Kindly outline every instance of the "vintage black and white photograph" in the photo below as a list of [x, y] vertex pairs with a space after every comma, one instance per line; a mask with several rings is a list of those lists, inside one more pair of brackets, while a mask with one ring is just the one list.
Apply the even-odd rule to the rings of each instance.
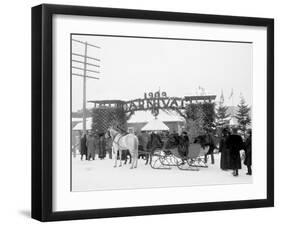
[[33, 8], [32, 89], [32, 217], [44, 221], [129, 216], [267, 207], [274, 206], [274, 20], [269, 18], [261, 18], [143, 10], [74, 6], [42, 5]]
[[71, 113], [70, 118], [72, 127], [71, 135], [71, 191], [76, 192], [106, 190], [180, 187], [214, 185], [251, 184], [256, 171], [252, 169], [252, 123], [253, 43], [244, 41], [192, 39], [91, 34], [78, 34], [72, 33], [70, 37], [71, 52], [69, 57], [71, 68]]

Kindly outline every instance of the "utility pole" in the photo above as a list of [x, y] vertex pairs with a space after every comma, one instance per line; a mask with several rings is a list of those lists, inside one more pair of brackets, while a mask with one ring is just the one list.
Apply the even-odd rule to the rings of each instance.
[[[83, 71], [83, 74], [76, 73], [72, 73], [72, 75], [77, 76], [83, 77], [83, 108], [82, 106], [83, 114], [83, 133], [86, 134], [86, 129], [87, 131], [86, 124], [86, 117], [87, 117], [86, 112], [87, 108], [86, 110], [87, 95], [86, 97], [87, 89], [87, 78], [96, 79], [100, 79], [97, 77], [90, 76], [86, 73], [90, 72], [95, 73], [99, 73], [99, 71], [91, 70], [87, 68], [87, 64], [88, 65], [95, 67], [100, 67], [99, 65], [90, 63], [89, 64], [88, 59], [91, 59], [96, 61], [100, 61], [100, 59], [88, 56], [88, 47], [100, 48], [99, 46], [93, 45], [86, 42], [74, 39], [72, 39], [72, 41], [84, 45], [84, 53], [82, 54], [76, 53], [72, 53], [72, 62], [83, 64], [83, 67], [72, 66], [72, 69], [75, 69]], [[73, 56], [80, 57], [84, 58], [81, 60], [79, 60], [73, 59]]]
[[86, 131], [86, 76], [87, 70], [86, 72], [87, 66], [87, 50], [88, 46], [87, 42], [85, 42], [84, 57], [84, 62], [83, 79], [83, 132], [85, 135]]

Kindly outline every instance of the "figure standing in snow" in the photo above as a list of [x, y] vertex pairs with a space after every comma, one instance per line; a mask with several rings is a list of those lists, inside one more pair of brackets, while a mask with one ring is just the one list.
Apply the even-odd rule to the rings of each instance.
[[248, 131], [248, 136], [245, 142], [245, 158], [244, 163], [247, 167], [248, 173], [247, 171], [247, 175], [252, 175], [252, 167], [251, 169], [252, 163], [252, 133], [250, 129]]
[[243, 147], [243, 145], [244, 147], [242, 138], [239, 134], [238, 136], [238, 130], [237, 128], [233, 128], [232, 130], [232, 134], [228, 136], [227, 140], [226, 141], [226, 149], [227, 147], [230, 151], [230, 169], [234, 170], [233, 171], [233, 176], [238, 176], [238, 170], [241, 169], [241, 163], [240, 150], [244, 149]]
[[83, 133], [81, 138], [80, 141], [80, 150], [81, 160], [83, 160], [83, 156], [84, 154], [87, 161], [87, 147], [86, 143], [87, 141], [87, 137], [85, 133]]
[[89, 161], [91, 157], [94, 161], [95, 160], [95, 156], [94, 141], [94, 137], [92, 133], [90, 133], [88, 137], [86, 142], [87, 150], [87, 158]]
[[226, 128], [225, 127], [222, 131], [222, 135], [219, 146], [219, 151], [221, 155], [220, 160], [220, 167], [223, 171], [224, 170], [230, 169], [230, 151], [226, 146], [226, 139], [227, 141], [229, 134], [230, 136], [230, 131]]
[[104, 133], [100, 134], [99, 141], [99, 157], [101, 160], [105, 158], [106, 154], [106, 143], [104, 134], [102, 134]]
[[214, 164], [215, 163], [214, 156], [214, 150], [216, 147], [214, 139], [214, 137], [211, 130], [206, 130], [206, 134], [207, 144], [209, 145], [209, 149], [207, 154], [205, 156], [205, 163], [207, 163], [207, 156], [210, 155], [211, 159], [211, 164]]

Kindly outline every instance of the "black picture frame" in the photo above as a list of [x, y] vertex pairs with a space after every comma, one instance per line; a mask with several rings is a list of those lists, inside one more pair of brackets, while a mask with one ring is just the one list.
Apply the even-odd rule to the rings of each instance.
[[[274, 20], [266, 18], [240, 17], [234, 16], [211, 15], [169, 12], [136, 10], [128, 9], [106, 8], [44, 4], [32, 8], [32, 218], [42, 221], [49, 221], [115, 217], [158, 214], [222, 210], [265, 207], [270, 207], [274, 206]], [[52, 19], [54, 14], [106, 17], [115, 18], [142, 19], [151, 20], [174, 21], [234, 25], [261, 26], [267, 28], [267, 140], [267, 198], [265, 199], [203, 203], [187, 204], [173, 204], [169, 205], [103, 209], [87, 210], [78, 210], [59, 212], [53, 212], [52, 207], [52, 127], [53, 96], [52, 91], [53, 87], [52, 78]]]

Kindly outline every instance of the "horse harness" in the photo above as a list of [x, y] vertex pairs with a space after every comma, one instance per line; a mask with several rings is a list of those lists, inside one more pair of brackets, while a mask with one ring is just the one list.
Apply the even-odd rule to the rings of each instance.
[[[120, 139], [126, 135], [128, 134], [123, 134], [117, 133], [116, 134], [113, 138], [112, 136], [113, 143], [114, 143], [120, 148], [121, 147], [122, 148], [119, 144]], [[118, 134], [120, 135], [120, 136], [117, 141], [116, 143], [115, 139], [116, 138]]]

